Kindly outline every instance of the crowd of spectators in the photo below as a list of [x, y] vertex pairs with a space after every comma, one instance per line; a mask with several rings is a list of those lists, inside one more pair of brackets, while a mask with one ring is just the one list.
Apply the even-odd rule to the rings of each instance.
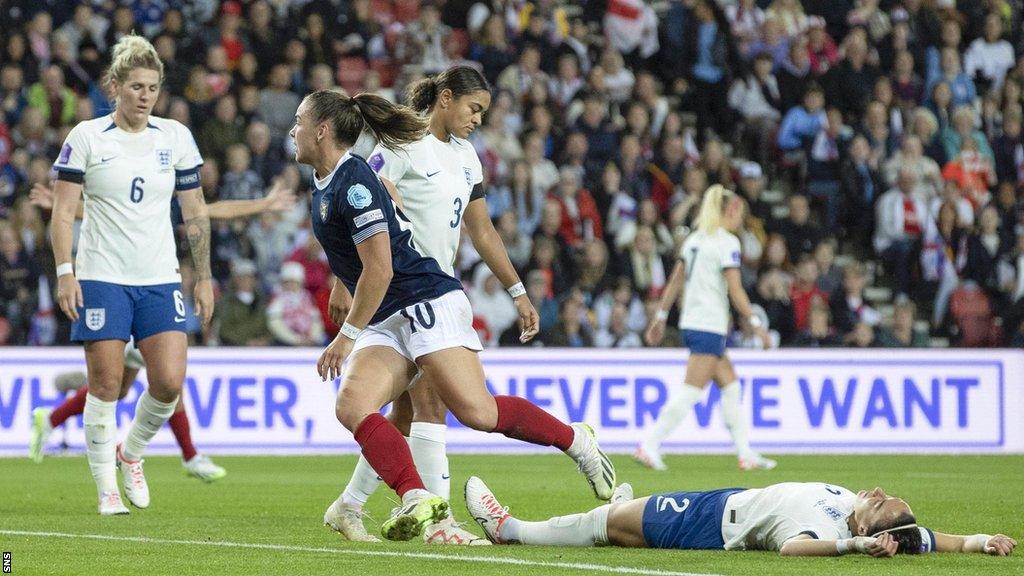
[[[166, 66], [164, 87], [154, 113], [189, 125], [205, 159], [201, 177], [207, 201], [262, 198], [273, 184], [297, 191], [301, 199], [294, 211], [212, 223], [212, 265], [220, 296], [212, 327], [192, 326], [196, 343], [214, 345], [320, 345], [338, 329], [325, 313], [332, 282], [321, 248], [308, 230], [307, 174], [293, 162], [288, 132], [301, 96], [316, 89], [375, 92], [400, 103], [410, 82], [455, 64], [475, 65], [494, 86], [493, 104], [471, 139], [483, 163], [488, 207], [541, 317], [540, 344], [553, 346], [637, 347], [708, 185], [719, 183], [739, 191], [750, 205], [741, 236], [744, 284], [772, 330], [769, 344], [737, 329], [733, 346], [1019, 346], [1024, 344], [1024, 68], [1021, 0], [581, 0], [193, 0], [42, 0], [0, 3], [0, 343], [42, 345], [67, 342], [67, 322], [52, 304], [53, 260], [46, 231], [49, 214], [29, 199], [33, 186], [49, 186], [52, 161], [72, 125], [111, 111], [100, 79], [113, 43], [132, 30], [151, 38]], [[466, 240], [457, 261], [485, 345], [518, 345], [515, 307]], [[192, 270], [181, 250], [185, 290]], [[679, 344], [671, 331], [663, 345]]]

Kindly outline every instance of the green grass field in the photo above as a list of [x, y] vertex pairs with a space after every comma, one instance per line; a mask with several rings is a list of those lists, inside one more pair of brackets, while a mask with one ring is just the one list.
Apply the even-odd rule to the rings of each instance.
[[[355, 457], [227, 457], [216, 459], [230, 471], [227, 478], [210, 486], [185, 476], [177, 458], [150, 458], [146, 464], [153, 504], [126, 517], [101, 518], [96, 514], [94, 489], [84, 457], [54, 457], [37, 466], [26, 459], [0, 459], [0, 550], [12, 552], [12, 574], [250, 575], [255, 574], [426, 574], [488, 576], [620, 573], [656, 574], [785, 575], [891, 574], [895, 575], [1024, 574], [1024, 549], [1007, 558], [952, 554], [879, 560], [857, 556], [823, 559], [787, 559], [764, 552], [706, 552], [538, 547], [490, 547], [464, 548], [428, 546], [420, 542], [358, 545], [346, 542], [321, 524], [322, 513], [346, 482]], [[620, 481], [632, 482], [638, 495], [682, 489], [696, 490], [730, 486], [756, 487], [783, 481], [823, 480], [856, 490], [879, 485], [909, 501], [922, 524], [951, 533], [1003, 532], [1020, 539], [1024, 534], [1024, 456], [819, 456], [779, 457], [779, 468], [771, 472], [742, 473], [728, 456], [669, 457], [667, 474], [645, 471], [621, 455], [616, 458]], [[582, 511], [596, 504], [585, 482], [567, 459], [561, 456], [452, 456], [453, 508], [460, 519], [466, 519], [461, 485], [471, 473], [481, 476], [515, 515], [529, 520]], [[381, 489], [371, 502], [369, 525], [375, 528], [393, 506], [391, 493]]]

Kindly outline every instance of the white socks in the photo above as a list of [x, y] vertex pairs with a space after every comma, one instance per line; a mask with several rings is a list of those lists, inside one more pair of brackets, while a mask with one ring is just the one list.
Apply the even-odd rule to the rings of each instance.
[[450, 481], [449, 464], [446, 452], [446, 425], [422, 422], [412, 422], [410, 429], [409, 444], [416, 467], [427, 490], [434, 494], [443, 498], [450, 501]]
[[643, 441], [645, 449], [657, 452], [661, 444], [684, 419], [686, 415], [705, 395], [705, 389], [687, 384], [669, 387], [668, 400], [658, 418]]
[[[408, 440], [415, 464], [427, 490], [433, 494], [440, 496], [446, 500], [450, 500], [450, 481], [449, 464], [446, 453], [446, 425], [421, 422], [412, 422]], [[340, 498], [344, 504], [362, 507], [381, 483], [381, 479], [365, 459], [361, 455], [351, 478]]]
[[116, 454], [116, 421], [115, 417], [116, 407], [116, 401], [103, 401], [89, 393], [86, 397], [86, 402], [83, 415], [88, 462], [99, 493], [117, 491], [115, 462]]
[[135, 461], [140, 459], [149, 443], [159, 430], [173, 414], [177, 403], [177, 399], [167, 403], [161, 402], [152, 397], [147, 389], [142, 395], [137, 403], [135, 417], [130, 430], [123, 444], [123, 456], [126, 460]]
[[747, 427], [740, 410], [741, 400], [741, 389], [739, 381], [735, 381], [720, 389], [722, 414], [725, 425], [732, 435], [733, 441], [738, 454], [743, 456], [752, 452], [747, 436]]
[[572, 546], [583, 547], [607, 545], [607, 523], [610, 505], [603, 505], [587, 513], [556, 517], [540, 522], [527, 522], [510, 517], [501, 528], [501, 540], [526, 544]]

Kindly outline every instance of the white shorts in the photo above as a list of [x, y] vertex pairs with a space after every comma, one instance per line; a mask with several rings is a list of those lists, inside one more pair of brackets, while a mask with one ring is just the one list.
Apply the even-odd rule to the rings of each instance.
[[470, 303], [464, 291], [456, 290], [435, 299], [410, 306], [395, 313], [386, 319], [365, 328], [357, 338], [352, 352], [374, 346], [389, 347], [413, 362], [422, 356], [448, 348], [463, 347], [476, 351], [483, 350], [478, 335], [472, 326], [473, 315]]

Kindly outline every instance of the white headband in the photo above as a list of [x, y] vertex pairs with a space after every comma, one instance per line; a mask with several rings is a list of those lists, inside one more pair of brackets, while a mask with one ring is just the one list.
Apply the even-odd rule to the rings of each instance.
[[911, 523], [907, 524], [880, 531], [872, 535], [873, 538], [876, 538], [883, 534], [897, 531], [905, 529], [918, 527], [917, 523]]

